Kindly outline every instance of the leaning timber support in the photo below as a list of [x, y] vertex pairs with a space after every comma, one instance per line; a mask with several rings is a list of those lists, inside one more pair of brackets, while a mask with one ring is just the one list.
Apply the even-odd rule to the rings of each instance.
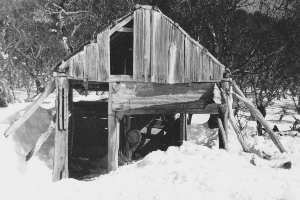
[[56, 124], [51, 121], [51, 124], [49, 126], [47, 131], [41, 135], [36, 143], [36, 144], [32, 149], [27, 155], [26, 157], [26, 161], [29, 161], [31, 158], [33, 156], [39, 151], [41, 147], [51, 134], [55, 128], [56, 126]]
[[278, 149], [279, 149], [281, 153], [286, 152], [286, 151], [276, 136], [272, 129], [262, 115], [258, 109], [256, 109], [248, 99], [244, 98], [239, 95], [235, 93], [233, 93], [237, 98], [245, 104], [250, 111], [253, 116], [264, 126], [270, 137]]
[[36, 101], [32, 103], [28, 110], [13, 123], [12, 123], [10, 127], [5, 131], [4, 136], [7, 137], [11, 134], [15, 132], [31, 115], [35, 112], [48, 96], [54, 91], [55, 87], [55, 85], [54, 78], [51, 78], [45, 90]]
[[223, 89], [221, 89], [222, 95], [226, 103], [228, 110], [228, 117], [231, 124], [234, 130], [237, 135], [237, 137], [243, 149], [243, 151], [247, 152], [248, 150], [248, 148], [245, 141], [243, 136], [237, 125], [237, 123], [234, 117], [233, 111], [232, 107], [233, 101], [231, 93], [232, 93], [231, 89], [229, 89], [229, 94], [227, 95]]
[[118, 167], [118, 157], [119, 145], [119, 141], [120, 123], [118, 117], [117, 119], [116, 111], [115, 113], [112, 109], [112, 101], [113, 83], [109, 83], [109, 93], [108, 112], [108, 172], [113, 171], [115, 171]]
[[242, 91], [240, 90], [235, 82], [236, 81], [231, 81], [233, 87], [237, 93], [233, 93], [236, 97], [244, 103], [250, 111], [253, 116], [264, 126], [270, 137], [276, 146], [280, 151], [281, 153], [286, 152], [286, 151], [276, 136], [272, 129], [262, 115], [259, 110], [255, 108], [254, 104], [246, 98]]
[[68, 100], [69, 86], [69, 81], [66, 76], [55, 77], [56, 91], [56, 129], [54, 149], [54, 157], [53, 178], [53, 182], [59, 181], [63, 178], [69, 178], [68, 163], [68, 137], [69, 115], [69, 104]]

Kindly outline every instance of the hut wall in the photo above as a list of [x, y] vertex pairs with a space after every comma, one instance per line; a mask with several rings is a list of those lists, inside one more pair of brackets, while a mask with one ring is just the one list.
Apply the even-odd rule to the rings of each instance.
[[92, 43], [89, 45], [84, 46], [84, 50], [78, 53], [73, 56], [67, 61], [66, 61], [65, 65], [69, 65], [69, 73], [68, 75], [70, 79], [84, 80], [91, 81], [104, 82], [108, 80], [110, 73], [110, 47], [109, 42], [110, 38], [109, 31], [111, 29], [107, 29], [103, 32], [97, 35], [97, 43]]
[[[68, 75], [70, 79], [75, 79], [79, 80], [103, 82], [124, 81], [131, 81], [174, 84], [175, 83], [208, 82], [217, 82], [221, 80], [225, 67], [219, 62], [204, 48], [200, 44], [194, 40], [176, 24], [160, 12], [155, 10], [142, 8], [135, 11], [132, 15], [125, 19], [114, 27], [108, 28], [97, 36], [96, 42], [84, 46], [83, 50], [74, 55], [60, 66], [60, 68], [65, 68], [69, 67]], [[111, 36], [114, 32], [111, 30], [118, 31], [117, 27], [122, 28], [121, 24], [127, 22], [133, 18], [133, 76], [120, 76], [117, 78], [111, 74], [110, 63], [110, 40], [114, 40]]]
[[134, 12], [134, 47], [133, 80], [141, 82], [170, 83], [179, 83], [202, 82], [221, 79], [225, 67], [214, 58], [199, 44], [183, 32], [181, 28], [159, 12], [154, 10], [140, 9]]

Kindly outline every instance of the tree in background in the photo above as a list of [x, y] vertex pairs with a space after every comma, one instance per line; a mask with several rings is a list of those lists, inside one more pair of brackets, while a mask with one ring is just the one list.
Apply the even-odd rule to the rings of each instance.
[[62, 58], [81, 46], [87, 41], [93, 39], [99, 32], [119, 18], [134, 9], [135, 4], [149, 4], [158, 7], [167, 15], [175, 21], [194, 38], [195, 38], [231, 71], [234, 78], [246, 95], [253, 94], [254, 103], [264, 111], [271, 101], [290, 87], [294, 76], [298, 73], [299, 53], [299, 33], [300, 29], [299, 16], [299, 2], [295, 0], [181, 0], [116, 0], [112, 1], [104, 0], [97, 1], [93, 0], [12, 0], [5, 0], [0, 3], [0, 9], [5, 10], [0, 15], [0, 28], [1, 32], [0, 39], [0, 77], [6, 79], [12, 88], [19, 87], [31, 88], [32, 82], [40, 89], [42, 84], [50, 75], [50, 68]]

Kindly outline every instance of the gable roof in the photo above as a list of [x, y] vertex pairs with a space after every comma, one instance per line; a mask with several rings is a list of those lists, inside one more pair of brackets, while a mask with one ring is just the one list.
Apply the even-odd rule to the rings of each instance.
[[[165, 15], [156, 7], [142, 5], [144, 6], [137, 5], [135, 10], [131, 12], [117, 20], [115, 22], [104, 29], [97, 35], [98, 37], [102, 34], [106, 32], [111, 36], [125, 25], [132, 20], [135, 20], [134, 17], [138, 16], [138, 12], [144, 11], [148, 10], [158, 12], [160, 15], [160, 17], [169, 23], [179, 31], [192, 45], [193, 47], [190, 48], [197, 48], [197, 51], [201, 51], [205, 52], [206, 56], [213, 62], [212, 66], [218, 65], [218, 70], [219, 76], [225, 69], [224, 65], [222, 64], [198, 42], [195, 40], [187, 33], [176, 23]], [[72, 53], [63, 58], [63, 59], [52, 68], [53, 71], [57, 71], [58, 69], [66, 67], [65, 66], [61, 64], [67, 61], [75, 55], [83, 51], [87, 47], [96, 41], [97, 41], [97, 37], [96, 37], [92, 40], [87, 42]], [[110, 42], [114, 42], [113, 41], [116, 37], [114, 38], [110, 38]], [[192, 52], [190, 56], [193, 56]], [[211, 72], [209, 73], [213, 73], [215, 72]]]

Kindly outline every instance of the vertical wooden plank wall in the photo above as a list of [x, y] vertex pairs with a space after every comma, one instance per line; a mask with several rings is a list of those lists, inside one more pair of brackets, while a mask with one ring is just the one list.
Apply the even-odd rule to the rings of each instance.
[[133, 80], [138, 81], [146, 82], [150, 81], [151, 77], [151, 68], [150, 64], [151, 54], [151, 10], [142, 9], [138, 10], [134, 13], [134, 49]]
[[78, 53], [72, 57], [70, 59], [69, 68], [70, 66], [69, 72], [69, 76], [74, 78], [77, 79], [83, 79], [84, 61], [84, 52], [80, 52]]
[[[197, 44], [188, 36], [179, 29], [178, 25], [172, 23], [162, 14], [154, 10], [143, 9], [139, 9], [134, 12], [134, 21], [133, 76], [133, 81], [164, 83], [182, 83], [197, 82], [221, 79], [225, 67], [213, 59], [210, 55], [201, 45]], [[79, 79], [102, 82], [108, 80], [110, 73], [110, 47], [109, 43], [110, 39], [108, 28], [97, 36], [97, 42], [84, 47], [84, 51], [77, 54], [70, 58], [69, 63], [70, 67], [69, 76]]]
[[105, 31], [97, 35], [97, 53], [96, 58], [97, 58], [96, 62], [97, 72], [97, 81], [102, 82], [100, 81], [105, 81], [109, 78], [110, 72], [110, 38], [109, 33], [110, 29], [106, 29]]
[[56, 123], [55, 146], [54, 156], [53, 179], [53, 183], [63, 178], [68, 178], [69, 174], [68, 173], [68, 132], [69, 114], [68, 101], [69, 85], [69, 81], [67, 77], [55, 77], [56, 89]]

